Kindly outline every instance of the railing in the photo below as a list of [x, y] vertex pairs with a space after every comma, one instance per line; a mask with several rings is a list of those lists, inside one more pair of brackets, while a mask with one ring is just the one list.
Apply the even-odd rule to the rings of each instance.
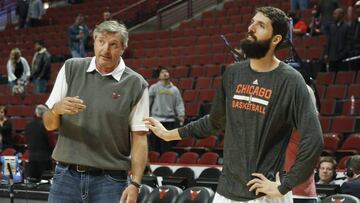
[[205, 0], [207, 1], [201, 0], [178, 0], [163, 8], [158, 10], [157, 14], [158, 18], [158, 29], [160, 30], [164, 28], [174, 24], [177, 22], [191, 18], [196, 13], [212, 5], [214, 5], [218, 4], [222, 2], [222, 0]]

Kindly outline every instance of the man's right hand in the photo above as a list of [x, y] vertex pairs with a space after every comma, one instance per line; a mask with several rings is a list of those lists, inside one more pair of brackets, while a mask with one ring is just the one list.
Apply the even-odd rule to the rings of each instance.
[[181, 140], [181, 138], [179, 134], [177, 129], [171, 130], [170, 131], [165, 128], [159, 121], [151, 117], [146, 117], [148, 118], [144, 118], [145, 125], [157, 136], [162, 139], [166, 141]]
[[86, 109], [86, 104], [85, 106], [84, 101], [79, 98], [79, 96], [75, 96], [77, 97], [66, 97], [60, 101], [55, 104], [51, 110], [51, 112], [58, 115], [69, 114], [76, 114], [82, 112]]

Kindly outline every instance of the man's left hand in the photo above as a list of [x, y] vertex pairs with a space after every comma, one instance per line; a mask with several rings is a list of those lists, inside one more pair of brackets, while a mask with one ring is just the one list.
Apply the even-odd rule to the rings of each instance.
[[276, 180], [275, 182], [271, 181], [264, 176], [263, 174], [257, 173], [253, 173], [252, 176], [256, 177], [247, 183], [247, 186], [251, 188], [248, 190], [251, 191], [255, 190], [255, 194], [258, 195], [260, 194], [258, 193], [263, 193], [270, 197], [280, 197], [283, 195], [279, 192], [278, 187], [280, 184], [281, 186], [280, 180], [279, 173], [276, 174]]
[[120, 203], [136, 203], [138, 194], [139, 193], [139, 189], [133, 185], [131, 184], [129, 184], [127, 188], [123, 191], [120, 201]]

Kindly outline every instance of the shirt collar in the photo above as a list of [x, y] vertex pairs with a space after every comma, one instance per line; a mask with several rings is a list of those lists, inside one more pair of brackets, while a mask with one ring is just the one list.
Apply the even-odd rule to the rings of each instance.
[[95, 69], [100, 75], [104, 76], [108, 76], [111, 75], [112, 77], [118, 81], [119, 81], [124, 71], [126, 66], [125, 65], [124, 61], [120, 56], [120, 61], [118, 65], [112, 72], [105, 74], [100, 73], [96, 67], [95, 59], [96, 61], [95, 55], [92, 59], [90, 64], [86, 72], [93, 72]]

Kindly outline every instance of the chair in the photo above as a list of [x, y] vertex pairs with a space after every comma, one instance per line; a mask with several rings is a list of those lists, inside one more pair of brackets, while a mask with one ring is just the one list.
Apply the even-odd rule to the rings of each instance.
[[175, 152], [170, 151], [166, 152], [162, 154], [161, 155], [158, 161], [160, 163], [176, 163], [177, 159], [177, 153]]
[[199, 77], [196, 81], [196, 87], [194, 88], [199, 89], [209, 89], [211, 86], [212, 78], [210, 77]]
[[191, 147], [195, 144], [196, 141], [195, 138], [191, 137], [184, 139], [178, 141], [174, 147], [172, 147], [172, 150], [177, 152], [180, 153], [187, 151], [189, 151]]
[[167, 176], [172, 176], [173, 174], [173, 172], [170, 167], [166, 166], [161, 166], [157, 168], [153, 171], [153, 174], [156, 176], [166, 177]]
[[356, 74], [356, 72], [354, 71], [338, 71], [336, 75], [335, 84], [352, 84], [354, 81]]
[[323, 154], [326, 155], [333, 155], [334, 153], [338, 148], [340, 140], [337, 134], [333, 133], [327, 133], [323, 135], [324, 141], [324, 145]]
[[200, 96], [199, 94], [200, 101], [206, 102], [210, 102], [214, 100], [213, 99], [215, 95], [216, 91], [213, 89], [205, 89], [200, 91]]
[[320, 118], [319, 118], [322, 129], [322, 130], [324, 133], [329, 132], [331, 124], [332, 118], [333, 117], [328, 117], [320, 116]]
[[13, 148], [9, 147], [5, 149], [1, 152], [2, 157], [3, 156], [14, 156], [16, 154], [16, 150]]
[[194, 152], [202, 153], [208, 151], [209, 151], [214, 148], [217, 141], [217, 137], [213, 136], [209, 136], [209, 137], [202, 139], [197, 140], [196, 144], [191, 149], [191, 151], [196, 151]]
[[357, 154], [360, 152], [360, 133], [354, 133], [356, 134], [352, 134], [347, 138], [345, 140], [341, 146], [340, 149], [337, 150], [338, 153], [347, 154], [347, 155], [350, 154], [352, 155]]
[[178, 88], [182, 90], [191, 89], [192, 89], [193, 85], [193, 78], [180, 78], [178, 85]]
[[338, 117], [334, 117], [332, 121], [331, 132], [340, 133], [348, 132], [352, 132], [354, 131], [355, 123], [355, 118], [350, 116], [336, 116]]
[[332, 115], [334, 114], [336, 101], [335, 99], [323, 99], [325, 100], [320, 100], [321, 104], [320, 113], [322, 115]]
[[160, 158], [160, 153], [155, 151], [149, 151], [148, 155], [149, 161], [150, 163], [154, 163], [158, 162], [159, 156]]
[[327, 197], [320, 202], [323, 203], [360, 203], [360, 200], [357, 198], [351, 195], [345, 194], [336, 194]]
[[196, 184], [196, 186], [201, 186], [208, 187], [215, 191], [216, 191], [217, 186], [218, 184], [218, 180], [221, 174], [221, 173], [220, 169], [216, 168], [207, 168], [200, 173], [199, 177], [195, 180]]
[[[348, 91], [348, 98], [351, 98], [349, 97], [354, 96], [356, 98], [360, 98], [360, 84], [350, 84]], [[359, 74], [360, 76], [360, 71]]]
[[[178, 186], [182, 188], [186, 188], [194, 186], [195, 182], [195, 173], [191, 168], [187, 167], [182, 167], [180, 168], [179, 168], [174, 172], [173, 177], [175, 177], [175, 178], [171, 180], [167, 179], [165, 180], [164, 178], [163, 183], [165, 184], [169, 184]], [[170, 181], [173, 183], [168, 182], [166, 181]]]
[[183, 190], [178, 187], [171, 185], [164, 185], [155, 189], [151, 192], [146, 200], [146, 203], [160, 203], [158, 202], [165, 203], [175, 203], [177, 198], [179, 195]]
[[150, 194], [153, 190], [153, 188], [145, 184], [142, 184], [142, 185], [139, 192], [137, 199], [137, 203], [147, 203], [146, 199], [147, 199]]
[[349, 156], [343, 156], [340, 160], [337, 166], [336, 170], [345, 170], [346, 168], [346, 161], [351, 157]]
[[199, 155], [197, 153], [193, 152], [186, 152], [182, 154], [179, 159], [177, 163], [186, 164], [196, 164], [199, 157]]
[[213, 152], [204, 152], [206, 153], [202, 154], [200, 158], [199, 158], [197, 163], [199, 164], [216, 165], [218, 161], [219, 155], [217, 153]]
[[198, 102], [190, 102], [192, 103], [187, 103], [185, 104], [185, 108], [186, 116], [189, 117], [197, 117], [199, 115], [200, 105], [202, 103]]
[[330, 99], [344, 99], [346, 97], [347, 91], [347, 85], [329, 85], [327, 88], [325, 98]]
[[319, 72], [316, 78], [316, 84], [318, 85], [322, 84], [320, 85], [326, 85], [333, 84], [335, 76], [335, 72]]
[[199, 92], [198, 90], [186, 89], [183, 94], [183, 98], [184, 102], [194, 102], [198, 101]]
[[208, 188], [204, 187], [198, 187], [200, 186], [196, 187], [192, 187], [187, 189], [180, 194], [177, 199], [176, 203], [190, 203], [188, 202], [195, 203], [211, 203], [214, 195], [214, 191]]

